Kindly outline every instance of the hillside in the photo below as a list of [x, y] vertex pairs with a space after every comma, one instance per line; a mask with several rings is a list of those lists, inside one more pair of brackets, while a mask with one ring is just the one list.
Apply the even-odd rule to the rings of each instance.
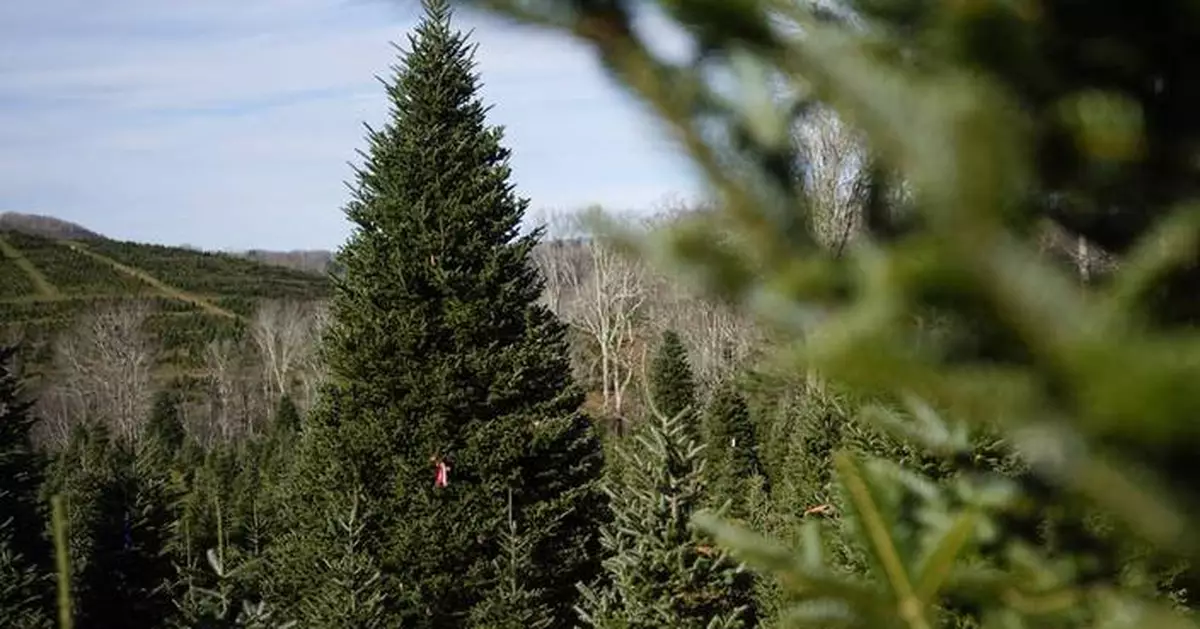
[[75, 223], [44, 215], [13, 212], [0, 212], [0, 230], [16, 231], [48, 238], [78, 240], [92, 240], [102, 238], [101, 235]]
[[[165, 350], [164, 361], [186, 364], [195, 361], [200, 346], [208, 339], [236, 333], [253, 313], [257, 302], [264, 299], [291, 299], [307, 301], [323, 298], [329, 286], [324, 276], [266, 264], [233, 255], [202, 252], [183, 248], [115, 241], [100, 237], [84, 240], [60, 240], [32, 234], [27, 230], [0, 229], [0, 341], [23, 339], [44, 351], [55, 333], [70, 326], [83, 313], [90, 312], [107, 303], [129, 301], [151, 304], [155, 311], [150, 321], [153, 333]], [[48, 359], [45, 351], [36, 353]]]

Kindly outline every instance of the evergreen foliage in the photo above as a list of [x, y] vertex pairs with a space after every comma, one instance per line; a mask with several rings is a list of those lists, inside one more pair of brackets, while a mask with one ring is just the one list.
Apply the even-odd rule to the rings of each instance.
[[711, 493], [718, 503], [728, 499], [731, 503], [729, 515], [738, 518], [747, 516], [747, 493], [752, 485], [761, 478], [762, 472], [758, 457], [757, 437], [745, 398], [738, 389], [736, 383], [731, 380], [721, 385], [714, 394], [706, 411], [704, 423], [707, 461], [707, 473]]
[[[426, 0], [424, 18], [386, 87], [393, 106], [387, 126], [372, 130], [347, 211], [355, 231], [338, 259], [333, 323], [324, 348], [330, 371], [316, 408], [303, 420], [288, 394], [279, 398], [264, 435], [202, 441], [186, 433], [177, 394], [161, 391], [136, 441], [122, 442], [97, 423], [75, 424], [59, 452], [37, 453], [11, 349], [0, 349], [0, 625], [51, 627], [51, 557], [58, 569], [60, 627], [476, 627], [482, 629], [597, 627], [1075, 628], [1195, 627], [1200, 493], [1193, 482], [1200, 347], [1190, 326], [1200, 314], [1195, 168], [1200, 96], [1188, 74], [1200, 59], [1200, 15], [1183, 3], [957, 2], [852, 0], [836, 3], [658, 2], [696, 43], [692, 60], [665, 59], [639, 34], [633, 0], [575, 3], [479, 0], [590, 40], [607, 69], [667, 121], [718, 194], [718, 205], [632, 246], [682, 267], [716, 298], [760, 316], [772, 337], [748, 378], [726, 376], [702, 413], [680, 335], [666, 331], [650, 368], [647, 401], [655, 412], [631, 435], [609, 434], [614, 461], [606, 462], [570, 376], [564, 327], [537, 302], [543, 287], [529, 260], [540, 233], [517, 235], [526, 205], [514, 192], [500, 130], [487, 125], [468, 39], [451, 28], [448, 0]], [[190, 336], [175, 326], [199, 313], [97, 258], [46, 239], [0, 237], [0, 319], [54, 319], [114, 292], [146, 296], [168, 307], [147, 325], [183, 357], [198, 336], [241, 333], [235, 317]], [[289, 272], [254, 273], [244, 260], [94, 239], [85, 246], [248, 314], [257, 295], [313, 296], [321, 290]], [[806, 174], [819, 167], [792, 135], [816, 116], [833, 115], [855, 137], [850, 211], [862, 220], [860, 236], [834, 248], [822, 241], [820, 199]], [[1120, 257], [1110, 274], [1079, 280], [1036, 250], [1029, 233], [1048, 222]], [[56, 550], [49, 554], [43, 505], [51, 494]], [[272, 402], [265, 401], [244, 423], [261, 426]], [[439, 464], [449, 464], [449, 484], [433, 481]]]
[[46, 530], [45, 515], [39, 496], [42, 479], [43, 461], [34, 449], [30, 434], [34, 420], [30, 401], [23, 399], [19, 380], [13, 366], [16, 347], [0, 347], [0, 616], [7, 626], [27, 628], [49, 626], [48, 574], [50, 551], [42, 533]]
[[100, 627], [154, 626], [170, 616], [174, 607], [170, 589], [176, 573], [168, 552], [174, 517], [171, 507], [174, 501], [162, 453], [152, 442], [126, 443], [114, 440], [104, 425], [85, 423], [74, 428], [68, 448], [57, 455], [49, 485], [51, 492], [65, 497], [76, 619], [81, 626]]
[[703, 448], [689, 436], [684, 414], [669, 417], [656, 413], [631, 443], [618, 450], [631, 474], [621, 482], [607, 484], [614, 520], [602, 529], [603, 545], [610, 555], [604, 562], [606, 573], [602, 581], [580, 587], [584, 598], [578, 613], [586, 625], [601, 628], [707, 628], [753, 626], [749, 577], [726, 553], [709, 545], [691, 526], [691, 516], [702, 507], [705, 499], [703, 480]]
[[159, 450], [165, 461], [172, 460], [183, 446], [185, 438], [185, 431], [179, 406], [180, 402], [178, 393], [170, 389], [166, 389], [156, 393], [151, 410], [151, 414], [146, 426], [145, 438]]
[[501, 577], [497, 586], [491, 591], [486, 599], [472, 610], [471, 626], [483, 629], [545, 629], [554, 623], [553, 610], [542, 602], [542, 592], [530, 588], [533, 565], [531, 553], [531, 538], [522, 532], [513, 517], [510, 504], [507, 526], [500, 541], [501, 556], [495, 560], [496, 568]]
[[382, 588], [381, 574], [372, 557], [363, 553], [362, 547], [363, 535], [366, 526], [364, 514], [360, 513], [358, 496], [354, 495], [344, 514], [329, 514], [330, 534], [334, 541], [332, 555], [318, 558], [319, 588], [307, 599], [302, 602], [302, 616], [305, 626], [334, 627], [347, 627], [361, 629], [387, 628], [387, 594]]
[[299, 432], [301, 420], [300, 414], [291, 396], [286, 394], [280, 399], [276, 408], [272, 423], [272, 430], [274, 434], [281, 436], [295, 434]]
[[649, 383], [649, 394], [657, 411], [671, 417], [683, 414], [684, 430], [689, 431], [689, 437], [699, 440], [701, 434], [696, 420], [697, 414], [696, 388], [686, 348], [677, 332], [673, 330], [667, 330], [663, 334], [650, 366]]
[[[381, 129], [369, 129], [367, 150], [346, 212], [355, 230], [337, 258], [345, 273], [336, 282], [325, 355], [332, 378], [306, 424], [288, 492], [290, 500], [343, 505], [352, 487], [361, 488], [362, 507], [377, 516], [362, 532], [361, 551], [379, 561], [382, 589], [398, 594], [385, 605], [388, 626], [464, 627], [474, 608], [500, 580], [494, 560], [500, 555], [506, 497], [512, 491], [514, 513], [532, 535], [534, 588], [555, 612], [556, 626], [567, 622], [575, 596], [573, 582], [592, 578], [598, 569], [597, 525], [605, 503], [595, 484], [603, 465], [600, 445], [579, 409], [583, 395], [571, 380], [563, 325], [538, 302], [543, 284], [529, 258], [539, 234], [517, 236], [527, 202], [515, 195], [500, 129], [487, 126], [469, 43], [450, 26], [450, 12], [444, 0], [431, 0], [386, 88], [391, 101], [390, 121]], [[316, 557], [335, 556], [317, 522], [327, 511], [319, 508], [291, 513], [291, 539], [277, 554], [278, 592], [291, 604], [309, 598], [315, 580], [309, 578]], [[435, 487], [435, 464], [449, 464], [449, 486]]]
[[[1177, 562], [1200, 559], [1193, 537], [1200, 498], [1189, 463], [1200, 440], [1193, 421], [1200, 399], [1186, 384], [1199, 378], [1192, 325], [1197, 312], [1195, 141], [1198, 92], [1188, 70], [1200, 57], [1200, 16], [1186, 3], [970, 2], [852, 0], [844, 3], [655, 2], [697, 44], [685, 59], [665, 56], [634, 27], [646, 3], [625, 1], [562, 4], [485, 0], [516, 17], [575, 33], [593, 45], [604, 66], [668, 124], [718, 194], [719, 210], [646, 243], [631, 243], [686, 271], [710, 295], [752, 311], [781, 335], [777, 368], [834, 384], [859, 400], [848, 408], [868, 421], [839, 424], [831, 433], [833, 536], [809, 523], [797, 548], [703, 516], [701, 526], [754, 565], [781, 578], [784, 626], [896, 627], [975, 626], [1194, 626], [1184, 615], [1113, 569], [1122, 534]], [[865, 230], [847, 249], [828, 249], [815, 237], [817, 198], [796, 177], [809, 164], [791, 133], [816, 112], [832, 113], [858, 137], [866, 174], [858, 197]], [[1028, 235], [1049, 223], [1122, 257], [1118, 268], [1101, 282], [1081, 282], [1038, 252]], [[769, 457], [771, 472], [803, 463], [818, 481], [818, 463], [781, 444]], [[822, 491], [822, 483], [801, 482], [799, 491]], [[824, 408], [811, 419], [847, 417]], [[1006, 462], [1011, 447], [1021, 464]], [[850, 549], [828, 555], [842, 541]]]

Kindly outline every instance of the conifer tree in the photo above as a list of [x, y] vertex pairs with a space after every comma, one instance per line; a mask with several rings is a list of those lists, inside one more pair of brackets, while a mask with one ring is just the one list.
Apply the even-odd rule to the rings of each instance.
[[756, 434], [745, 399], [737, 388], [734, 382], [730, 381], [719, 387], [708, 406], [705, 418], [705, 428], [707, 463], [707, 473], [714, 502], [731, 501], [730, 514], [735, 517], [746, 516], [745, 500], [752, 481], [763, 473], [758, 458]]
[[530, 539], [520, 528], [511, 515], [511, 504], [508, 521], [500, 542], [501, 554], [494, 562], [501, 577], [498, 584], [481, 603], [472, 610], [471, 625], [480, 629], [545, 629], [553, 624], [552, 610], [542, 602], [541, 592], [529, 587], [532, 565]]
[[31, 404], [22, 398], [18, 378], [11, 367], [16, 348], [0, 347], [0, 617], [6, 626], [25, 628], [49, 626], [49, 618], [46, 593], [50, 588], [45, 576], [50, 552], [41, 534], [45, 526], [38, 495], [42, 474], [42, 460], [35, 452], [29, 435], [34, 419], [30, 412]]
[[301, 614], [308, 626], [349, 627], [357, 629], [388, 628], [386, 604], [388, 600], [382, 589], [381, 576], [373, 558], [364, 554], [361, 545], [368, 520], [361, 511], [357, 494], [344, 513], [330, 513], [328, 524], [336, 553], [331, 556], [318, 558], [320, 574], [324, 577], [314, 595], [301, 603]]
[[[533, 583], [561, 627], [570, 621], [576, 582], [592, 579], [599, 569], [597, 524], [606, 506], [596, 484], [603, 465], [601, 447], [581, 409], [582, 393], [571, 380], [564, 326], [538, 301], [544, 283], [529, 258], [541, 232], [520, 236], [517, 230], [528, 202], [515, 194], [500, 129], [488, 126], [467, 37], [452, 28], [446, 0], [426, 0], [424, 16], [386, 87], [391, 102], [390, 121], [380, 129], [368, 128], [368, 146], [346, 212], [353, 225], [352, 236], [337, 256], [344, 273], [337, 279], [324, 351], [331, 378], [306, 422], [288, 492], [307, 501], [343, 502], [351, 487], [361, 487], [364, 507], [379, 516], [362, 532], [362, 552], [378, 559], [383, 587], [390, 592], [388, 626], [463, 627], [475, 606], [500, 582], [496, 566], [509, 490], [515, 515], [530, 535]], [[326, 554], [320, 508], [310, 508], [287, 526], [297, 534], [277, 554], [277, 596], [304, 599], [314, 558]], [[448, 484], [434, 483], [439, 464], [447, 465]]]
[[159, 450], [116, 440], [103, 424], [88, 422], [73, 427], [67, 447], [56, 455], [45, 491], [65, 497], [76, 621], [84, 627], [162, 626], [174, 609], [168, 590], [176, 572], [167, 553], [171, 531], [171, 500]]
[[281, 397], [275, 410], [275, 414], [272, 421], [272, 433], [278, 435], [290, 435], [299, 431], [301, 419], [300, 414], [295, 404], [290, 395], [285, 394]]
[[670, 417], [683, 414], [684, 428], [692, 439], [700, 439], [700, 432], [696, 427], [696, 388], [686, 349], [678, 333], [673, 330], [667, 330], [663, 335], [651, 364], [649, 378], [650, 395], [657, 410]]
[[157, 392], [152, 405], [150, 417], [146, 427], [146, 439], [161, 450], [161, 454], [168, 459], [173, 458], [183, 446], [185, 435], [185, 431], [179, 407], [179, 394], [175, 391], [168, 389]]
[[753, 625], [749, 575], [723, 553], [709, 545], [690, 525], [691, 515], [702, 508], [705, 498], [703, 475], [703, 449], [688, 434], [683, 413], [671, 418], [656, 412], [630, 443], [617, 448], [628, 469], [639, 471], [619, 481], [606, 484], [613, 508], [613, 520], [602, 528], [603, 545], [610, 555], [605, 561], [606, 576], [600, 583], [581, 586], [584, 599], [578, 613], [587, 626], [609, 629], [737, 627]]

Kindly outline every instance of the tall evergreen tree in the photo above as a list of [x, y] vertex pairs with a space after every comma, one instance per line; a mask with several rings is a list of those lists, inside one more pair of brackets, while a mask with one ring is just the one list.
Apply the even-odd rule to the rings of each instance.
[[704, 505], [703, 450], [688, 434], [683, 414], [670, 417], [655, 413], [632, 442], [617, 448], [627, 469], [639, 471], [607, 485], [615, 518], [602, 529], [603, 544], [610, 555], [605, 561], [606, 575], [600, 583], [580, 587], [585, 599], [578, 610], [585, 625], [605, 629], [687, 629], [741, 627], [753, 623], [750, 577], [722, 552], [713, 548], [691, 528], [690, 519]]
[[40, 507], [39, 492], [42, 475], [43, 462], [33, 448], [30, 433], [34, 419], [30, 412], [31, 404], [22, 398], [20, 383], [11, 366], [16, 349], [9, 347], [0, 347], [0, 617], [8, 627], [40, 627], [49, 625], [48, 600], [45, 594], [51, 588], [45, 578], [50, 552], [41, 532], [45, 530], [44, 510]]
[[677, 332], [673, 330], [667, 330], [663, 335], [651, 364], [649, 379], [650, 394], [657, 411], [669, 417], [674, 417], [683, 413], [683, 425], [690, 438], [699, 440], [700, 432], [697, 427], [696, 398], [696, 388], [686, 348]]
[[[342, 502], [351, 487], [361, 487], [364, 508], [377, 516], [362, 530], [362, 552], [377, 558], [389, 599], [389, 626], [450, 627], [467, 625], [473, 608], [501, 581], [496, 565], [510, 490], [515, 514], [531, 536], [531, 591], [540, 591], [561, 627], [570, 622], [576, 582], [590, 579], [599, 571], [597, 526], [606, 505], [596, 485], [603, 464], [601, 447], [580, 407], [583, 394], [571, 379], [564, 327], [538, 300], [544, 284], [530, 259], [541, 232], [520, 236], [517, 230], [528, 202], [515, 194], [500, 129], [488, 126], [467, 37], [452, 29], [446, 0], [426, 0], [424, 16], [386, 87], [391, 103], [390, 121], [380, 130], [368, 128], [368, 149], [346, 212], [355, 229], [337, 258], [345, 273], [337, 279], [325, 349], [331, 379], [305, 425], [289, 491], [308, 500]], [[278, 596], [307, 597], [306, 574], [323, 551], [319, 508], [295, 516], [293, 540], [279, 550]], [[434, 483], [440, 464], [448, 465], [448, 484]]]

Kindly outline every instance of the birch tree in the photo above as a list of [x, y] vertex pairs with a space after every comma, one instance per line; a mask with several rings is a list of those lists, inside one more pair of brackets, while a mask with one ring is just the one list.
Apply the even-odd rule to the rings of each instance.
[[204, 368], [210, 384], [210, 417], [211, 423], [207, 432], [210, 442], [215, 437], [227, 443], [249, 426], [237, 400], [239, 373], [239, 348], [231, 339], [219, 339], [210, 342], [205, 346], [204, 357]]

